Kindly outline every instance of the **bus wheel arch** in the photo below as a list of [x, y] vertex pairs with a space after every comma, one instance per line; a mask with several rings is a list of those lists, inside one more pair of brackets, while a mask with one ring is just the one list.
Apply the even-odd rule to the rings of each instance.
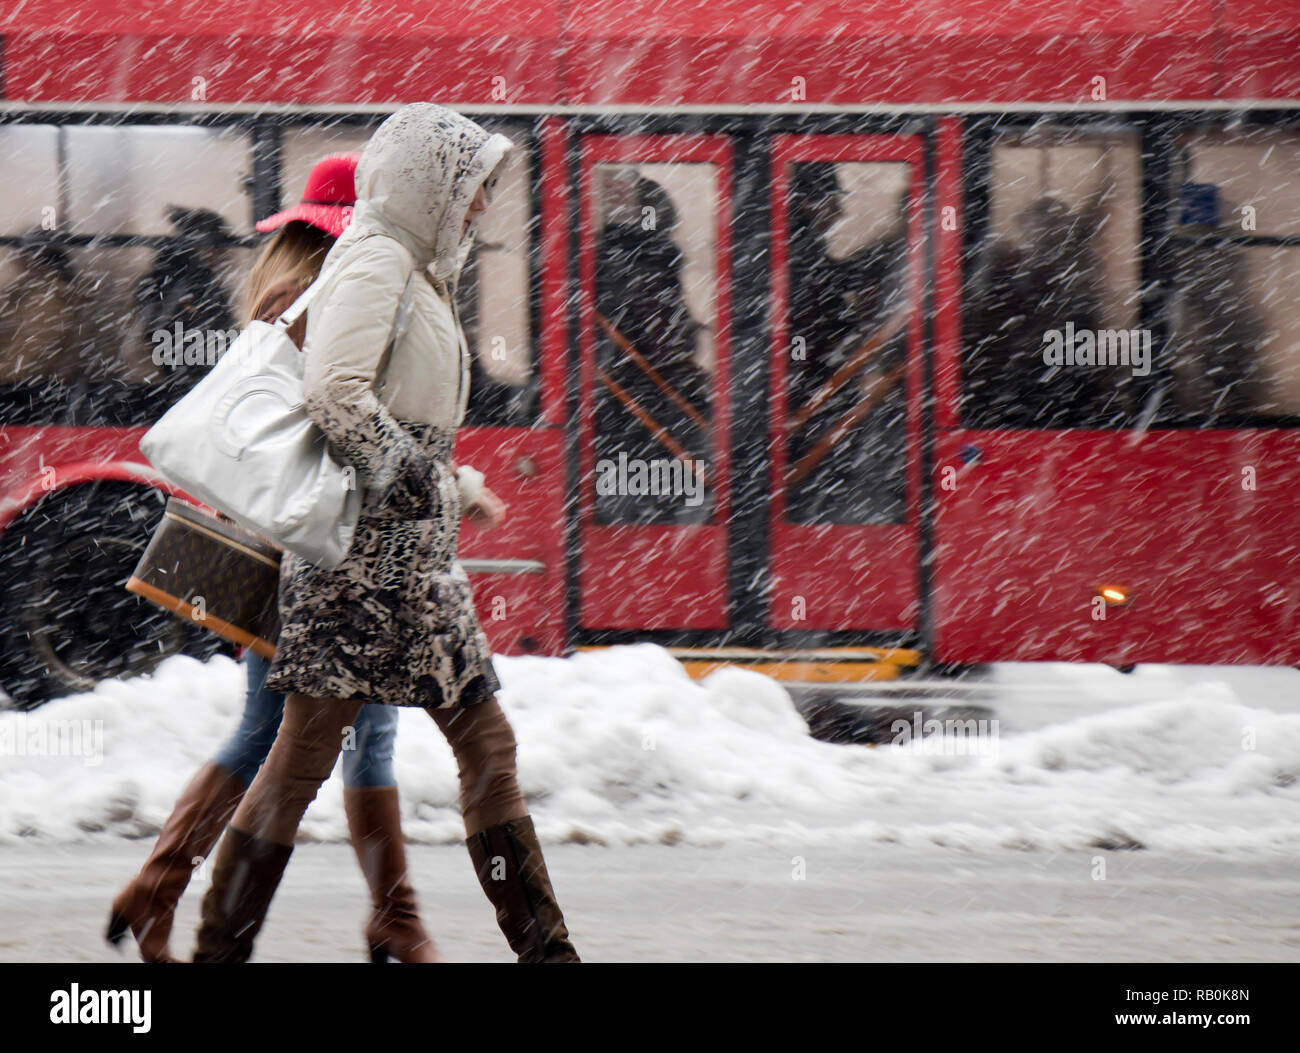
[[167, 496], [155, 488], [128, 481], [102, 479], [76, 483], [46, 494], [25, 509], [0, 535], [0, 609], [5, 639], [0, 654], [0, 683], [16, 705], [28, 709], [59, 695], [88, 690], [102, 679], [150, 672], [162, 659], [178, 652], [206, 658], [220, 648], [222, 642], [127, 591], [124, 586], [160, 518]]

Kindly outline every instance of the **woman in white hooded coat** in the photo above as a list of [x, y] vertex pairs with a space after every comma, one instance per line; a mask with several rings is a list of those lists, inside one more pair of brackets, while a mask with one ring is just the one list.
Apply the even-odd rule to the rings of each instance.
[[[305, 404], [337, 453], [357, 470], [362, 496], [361, 519], [345, 561], [328, 571], [286, 553], [280, 579], [281, 635], [266, 686], [286, 693], [284, 717], [275, 744], [246, 794], [217, 852], [203, 908], [194, 961], [246, 961], [288, 861], [298, 823], [334, 765], [346, 731], [365, 702], [426, 708], [446, 736], [457, 758], [462, 808], [471, 858], [506, 939], [522, 962], [577, 961], [516, 779], [514, 734], [494, 695], [499, 686], [467, 581], [454, 563], [462, 513], [490, 527], [504, 516], [504, 507], [472, 469], [452, 465], [452, 446], [469, 397], [469, 355], [454, 306], [457, 279], [471, 247], [474, 222], [487, 204], [510, 141], [439, 105], [423, 103], [403, 107], [382, 124], [364, 149], [356, 174], [357, 201], [352, 223], [325, 259], [323, 282], [307, 317]], [[409, 323], [385, 360], [384, 353], [407, 282], [412, 285]]]

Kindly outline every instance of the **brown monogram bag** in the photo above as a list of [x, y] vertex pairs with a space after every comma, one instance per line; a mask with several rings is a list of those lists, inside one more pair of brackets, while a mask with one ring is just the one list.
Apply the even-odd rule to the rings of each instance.
[[280, 627], [277, 600], [281, 551], [263, 539], [188, 502], [172, 497], [167, 503], [163, 518], [125, 588], [186, 619], [192, 620], [225, 639], [251, 648], [258, 654], [272, 659]]

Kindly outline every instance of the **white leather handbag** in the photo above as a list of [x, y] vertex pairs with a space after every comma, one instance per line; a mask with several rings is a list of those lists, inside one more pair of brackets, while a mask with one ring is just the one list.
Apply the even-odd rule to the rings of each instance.
[[[253, 532], [318, 566], [329, 569], [341, 563], [352, 542], [359, 515], [362, 483], [353, 467], [334, 459], [324, 432], [309, 417], [304, 406], [304, 356], [286, 333], [324, 284], [325, 272], [273, 323], [251, 321], [202, 380], [162, 416], [140, 441], [140, 450], [169, 482]], [[413, 295], [412, 274], [402, 294], [380, 368], [407, 325]]]

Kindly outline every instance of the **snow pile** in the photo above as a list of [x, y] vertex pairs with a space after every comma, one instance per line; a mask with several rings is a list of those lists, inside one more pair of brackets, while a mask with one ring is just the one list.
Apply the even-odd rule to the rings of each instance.
[[[991, 727], [973, 756], [970, 742], [951, 737], [870, 749], [813, 741], [782, 688], [760, 674], [727, 669], [696, 685], [667, 652], [651, 644], [565, 658], [498, 658], [504, 688], [501, 698], [519, 737], [520, 778], [543, 837], [607, 843], [684, 842], [718, 845], [753, 839], [795, 854], [819, 844], [935, 843], [976, 851], [1003, 848], [1054, 850], [1142, 846], [1153, 850], [1256, 854], [1300, 849], [1300, 714], [1233, 687], [1229, 677], [1166, 686], [1155, 701], [1131, 702], [1018, 733]], [[95, 691], [49, 704], [32, 714], [0, 713], [0, 840], [29, 837], [63, 841], [155, 834], [186, 779], [234, 729], [242, 703], [243, 667], [221, 657], [205, 665], [174, 657], [149, 678], [101, 684]], [[447, 843], [463, 838], [452, 752], [426, 714], [403, 709], [396, 757], [408, 838]], [[324, 786], [301, 829], [303, 839], [346, 839], [338, 774]], [[1056, 666], [1056, 677], [1094, 675]], [[69, 738], [69, 729], [83, 728], [80, 743]]]

